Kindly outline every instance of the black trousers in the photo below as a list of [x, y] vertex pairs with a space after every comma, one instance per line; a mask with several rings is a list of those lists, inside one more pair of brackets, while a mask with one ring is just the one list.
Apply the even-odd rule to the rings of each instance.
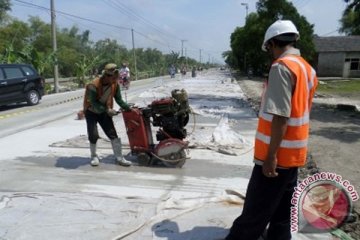
[[294, 189], [297, 183], [298, 168], [282, 169], [276, 169], [279, 174], [276, 178], [268, 178], [262, 174], [262, 166], [258, 165], [255, 165], [249, 182], [245, 200], [242, 214], [234, 221], [226, 240], [258, 240], [268, 224], [269, 226], [267, 233], [267, 240], [287, 240], [291, 239], [290, 222], [290, 216], [291, 200]]
[[111, 140], [112, 140], [119, 137], [118, 136], [113, 122], [112, 117], [108, 116], [106, 112], [99, 114], [97, 114], [88, 110], [85, 113], [85, 115], [87, 126], [88, 140], [89, 138], [90, 143], [96, 144], [97, 140], [99, 139], [99, 135], [97, 126], [97, 122], [100, 125], [107, 137]]

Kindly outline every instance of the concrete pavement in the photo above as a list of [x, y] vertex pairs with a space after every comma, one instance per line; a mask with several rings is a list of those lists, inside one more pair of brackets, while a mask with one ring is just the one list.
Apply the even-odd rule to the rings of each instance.
[[[0, 139], [1, 152], [0, 159], [0, 239], [19, 240], [60, 239], [137, 239], [141, 240], [160, 239], [176, 240], [180, 239], [215, 240], [225, 236], [234, 219], [241, 213], [243, 200], [237, 196], [229, 194], [226, 190], [230, 189], [244, 195], [252, 167], [252, 145], [257, 119], [249, 106], [239, 100], [243, 95], [237, 84], [233, 84], [224, 76], [206, 74], [190, 81], [185, 79], [169, 86], [165, 84], [152, 90], [155, 93], [169, 92], [170, 89], [184, 87], [190, 92], [190, 101], [197, 113], [202, 115], [194, 123], [191, 119], [187, 129], [195, 129], [189, 138], [194, 148], [190, 149], [191, 159], [187, 161], [182, 169], [174, 169], [157, 166], [149, 167], [134, 166], [127, 168], [116, 165], [108, 141], [101, 139], [99, 151], [102, 162], [99, 167], [90, 167], [89, 162], [89, 151], [87, 147], [85, 122], [76, 120], [76, 108], [73, 115]], [[127, 139], [121, 116], [117, 116], [115, 120], [119, 135], [126, 145]], [[294, 239], [332, 239], [329, 234], [315, 235], [296, 234]], [[225, 155], [223, 150], [233, 153]], [[125, 148], [124, 153], [128, 153], [129, 149]]]

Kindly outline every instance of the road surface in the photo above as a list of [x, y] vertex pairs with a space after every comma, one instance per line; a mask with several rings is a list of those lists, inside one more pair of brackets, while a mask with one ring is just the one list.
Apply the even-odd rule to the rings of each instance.
[[[168, 168], [160, 166], [142, 167], [136, 165], [136, 159], [129, 154], [128, 142], [121, 115], [114, 118], [118, 132], [124, 143], [124, 151], [126, 158], [134, 162], [134, 166], [126, 168], [116, 164], [109, 143], [102, 132], [99, 142], [100, 166], [90, 167], [85, 121], [76, 120], [76, 113], [81, 107], [82, 91], [46, 96], [40, 105], [32, 108], [25, 107], [15, 108], [0, 112], [0, 147], [0, 240], [79, 239], [137, 239], [141, 240], [160, 239], [176, 240], [183, 239], [212, 240], [224, 238], [234, 219], [241, 213], [243, 201], [240, 197], [232, 194], [234, 191], [244, 196], [252, 167], [253, 141], [257, 120], [254, 113], [245, 100], [239, 85], [224, 72], [210, 71], [201, 73], [195, 78], [160, 79], [133, 84], [127, 95], [128, 100], [139, 105], [170, 93], [172, 89], [184, 88], [188, 91], [190, 104], [195, 113], [191, 118], [187, 128], [191, 134], [187, 138], [190, 142], [189, 159], [181, 169]], [[324, 237], [300, 236], [294, 239], [330, 239], [328, 235]]]

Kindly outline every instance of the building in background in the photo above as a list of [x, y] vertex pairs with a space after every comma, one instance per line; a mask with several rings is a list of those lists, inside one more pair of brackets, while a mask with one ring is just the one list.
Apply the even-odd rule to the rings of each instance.
[[360, 77], [360, 36], [336, 36], [334, 37], [315, 37], [314, 42], [317, 54], [316, 67], [318, 76], [323, 77], [335, 77], [352, 78]]

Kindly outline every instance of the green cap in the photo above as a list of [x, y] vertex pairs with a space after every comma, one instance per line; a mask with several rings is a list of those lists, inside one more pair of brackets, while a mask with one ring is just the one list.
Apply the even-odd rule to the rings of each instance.
[[113, 63], [109, 63], [107, 64], [106, 64], [103, 71], [103, 75], [111, 75], [118, 74], [119, 72], [118, 68], [117, 70], [117, 65]]

